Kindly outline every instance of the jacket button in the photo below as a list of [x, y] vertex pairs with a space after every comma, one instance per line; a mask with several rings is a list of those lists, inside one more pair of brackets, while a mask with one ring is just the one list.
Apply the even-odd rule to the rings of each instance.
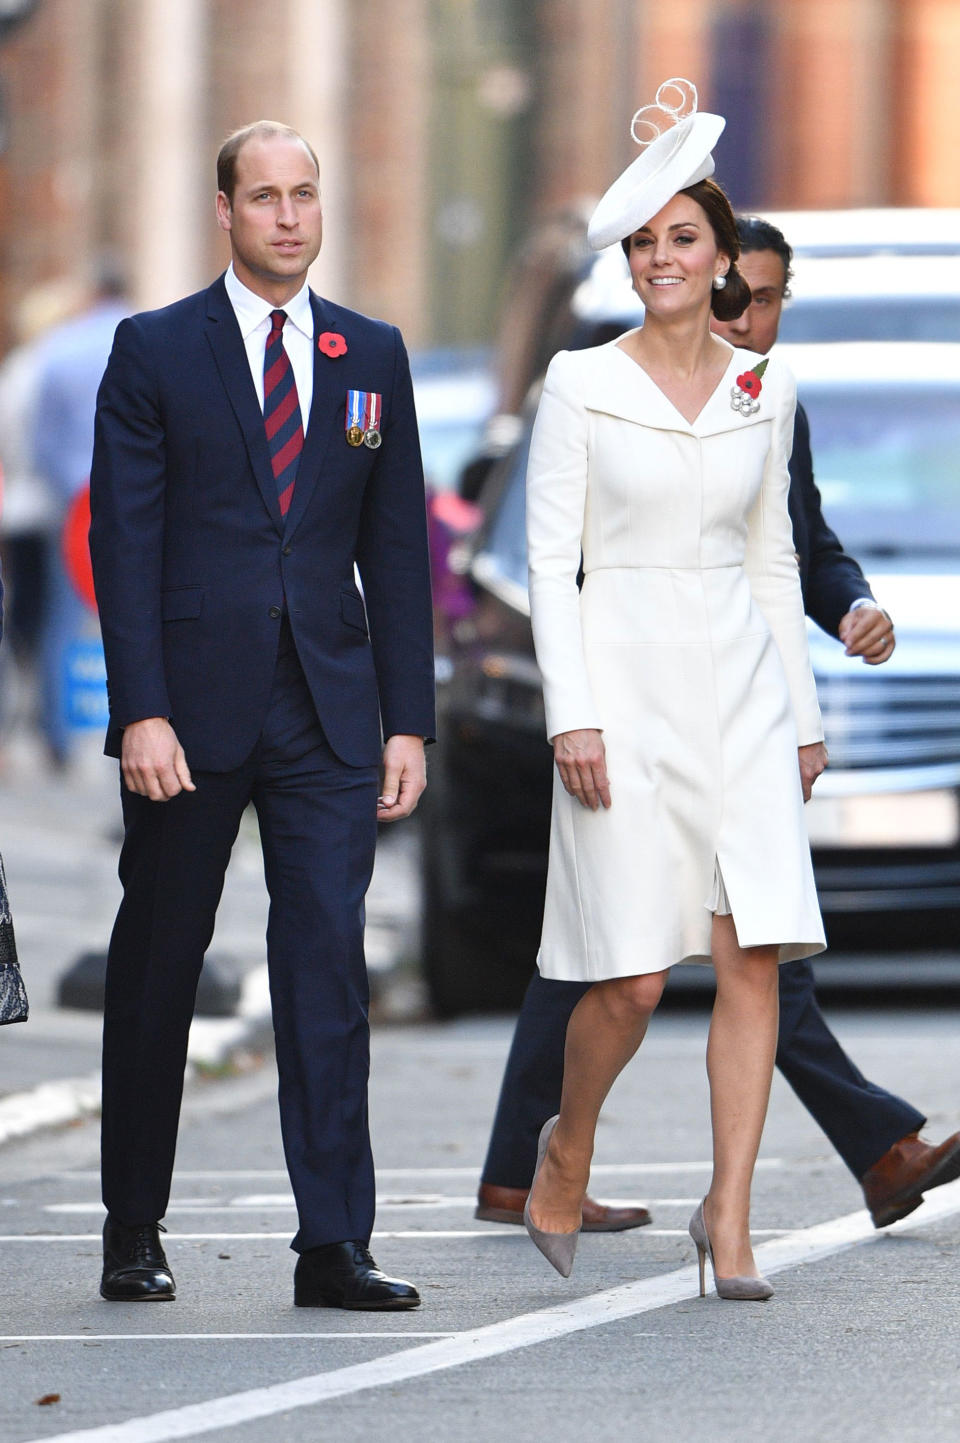
[[268, 615], [272, 619], [278, 619], [282, 616], [281, 608], [275, 605], [270, 607]]
[[292, 554], [292, 547], [288, 545], [284, 546], [282, 551], [282, 555], [286, 557]]

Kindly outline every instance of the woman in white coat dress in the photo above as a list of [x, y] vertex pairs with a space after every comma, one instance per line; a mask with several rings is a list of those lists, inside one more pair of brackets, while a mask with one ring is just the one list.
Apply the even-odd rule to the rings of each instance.
[[531, 614], [557, 768], [540, 968], [544, 977], [595, 982], [572, 1015], [567, 1034], [561, 1113], [545, 1127], [525, 1219], [535, 1243], [565, 1276], [572, 1266], [599, 1110], [614, 1079], [639, 1046], [672, 964], [713, 961], [718, 985], [707, 1050], [715, 1167], [709, 1191], [690, 1226], [701, 1263], [710, 1254], [720, 1296], [762, 1299], [773, 1291], [757, 1272], [749, 1236], [750, 1186], [767, 1105], [777, 1039], [777, 964], [818, 953], [825, 946], [801, 806], [826, 762], [787, 503], [795, 396], [792, 378], [779, 362], [733, 349], [710, 333], [711, 312], [729, 320], [745, 310], [751, 293], [736, 268], [739, 244], [730, 204], [709, 176], [721, 118], [694, 112], [658, 138], [607, 193], [590, 225], [597, 246], [621, 240], [645, 314], [643, 326], [602, 347], [555, 356], [548, 371], [531, 447], [527, 483]]

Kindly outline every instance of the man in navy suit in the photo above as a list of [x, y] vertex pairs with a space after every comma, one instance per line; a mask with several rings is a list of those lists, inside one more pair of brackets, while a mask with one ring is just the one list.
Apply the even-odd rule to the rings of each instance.
[[105, 1206], [103, 1296], [113, 1300], [172, 1298], [176, 1290], [157, 1232], [169, 1195], [188, 1035], [197, 981], [243, 809], [251, 800], [258, 813], [270, 907], [267, 941], [284, 1148], [298, 1212], [296, 1304], [364, 1309], [410, 1308], [420, 1303], [415, 1287], [380, 1273], [367, 1249], [374, 1217], [374, 1180], [367, 1119], [368, 994], [363, 951], [364, 898], [372, 868], [377, 823], [410, 815], [425, 784], [424, 743], [434, 732], [432, 628], [422, 469], [408, 364], [399, 331], [316, 297], [306, 279], [323, 239], [318, 164], [307, 142], [286, 126], [260, 121], [231, 136], [218, 155], [217, 222], [230, 237], [232, 265], [207, 291], [120, 323], [99, 395], [91, 492], [91, 551], [106, 654], [110, 711], [107, 752], [120, 758], [125, 837], [119, 868], [124, 891], [110, 946], [104, 1017], [102, 1171]]
[[[816, 1001], [812, 966], [804, 960], [780, 966], [780, 1023], [776, 1064], [861, 1184], [875, 1227], [885, 1227], [921, 1205], [924, 1191], [960, 1176], [960, 1132], [935, 1146], [918, 1137], [926, 1117], [910, 1104], [865, 1079], [829, 1029]], [[542, 979], [535, 971], [522, 1006], [508, 1062], [478, 1198], [477, 1218], [522, 1223], [522, 1209], [532, 1179], [540, 1127], [559, 1110], [567, 1021], [587, 986]], [[887, 660], [895, 647], [892, 620], [878, 605], [857, 562], [847, 554], [824, 519], [813, 473], [807, 417], [798, 405], [790, 473], [789, 503], [807, 613], [826, 631], [842, 640], [848, 655], [874, 666]], [[752, 290], [752, 303], [737, 321], [712, 323], [712, 328], [734, 345], [766, 355], [776, 341], [781, 311], [791, 275], [792, 250], [779, 230], [761, 219], [738, 219], [742, 253], [738, 264]], [[609, 1208], [587, 1197], [584, 1207], [584, 1230], [617, 1231], [651, 1221], [644, 1208]]]

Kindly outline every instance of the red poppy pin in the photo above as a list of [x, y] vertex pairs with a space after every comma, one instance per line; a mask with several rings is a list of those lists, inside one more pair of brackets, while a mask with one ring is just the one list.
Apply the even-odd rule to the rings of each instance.
[[762, 390], [762, 377], [768, 365], [769, 358], [765, 358], [754, 367], [737, 376], [735, 385], [731, 389], [731, 408], [742, 415], [749, 416], [759, 411], [760, 407], [758, 398]]
[[318, 337], [317, 346], [328, 358], [335, 359], [347, 353], [348, 348], [344, 337], [340, 333], [326, 331]]

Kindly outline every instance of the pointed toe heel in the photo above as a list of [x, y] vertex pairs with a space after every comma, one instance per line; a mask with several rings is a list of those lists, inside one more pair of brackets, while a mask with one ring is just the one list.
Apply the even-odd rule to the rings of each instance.
[[701, 1202], [690, 1221], [689, 1233], [697, 1249], [699, 1272], [700, 1298], [706, 1295], [705, 1267], [708, 1256], [711, 1265], [717, 1294], [722, 1300], [765, 1301], [774, 1295], [774, 1289], [764, 1277], [736, 1276], [722, 1278], [717, 1275], [711, 1246], [705, 1223], [703, 1202]]
[[569, 1233], [555, 1233], [540, 1229], [533, 1223], [530, 1213], [530, 1197], [549, 1145], [550, 1138], [558, 1120], [557, 1115], [545, 1123], [539, 1138], [537, 1164], [523, 1213], [524, 1225], [533, 1243], [553, 1267], [566, 1279], [571, 1273], [580, 1234], [580, 1227]]

